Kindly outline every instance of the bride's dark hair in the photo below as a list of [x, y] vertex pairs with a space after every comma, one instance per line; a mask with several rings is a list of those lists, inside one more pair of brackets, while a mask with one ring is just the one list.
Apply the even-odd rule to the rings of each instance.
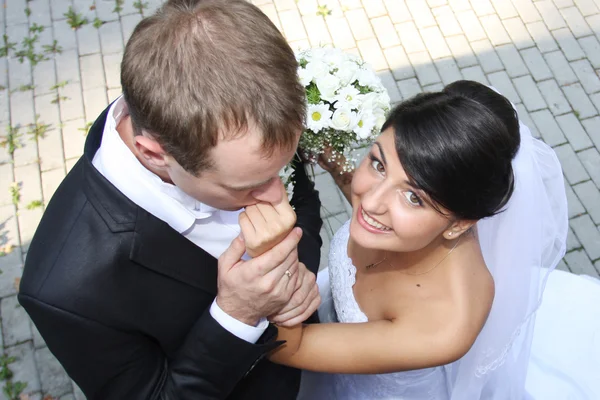
[[382, 130], [392, 127], [395, 133], [396, 149], [401, 163], [412, 184], [426, 192], [435, 207], [447, 209], [457, 219], [476, 220], [494, 215], [501, 211], [511, 197], [514, 187], [514, 178], [511, 162], [519, 149], [520, 141], [519, 124], [516, 112], [507, 99], [484, 85], [471, 81], [457, 81], [447, 86], [440, 92], [420, 94], [402, 103], [391, 112]]

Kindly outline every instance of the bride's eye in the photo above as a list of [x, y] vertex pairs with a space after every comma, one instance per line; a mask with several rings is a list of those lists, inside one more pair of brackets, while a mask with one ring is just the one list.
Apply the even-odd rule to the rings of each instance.
[[411, 191], [405, 191], [407, 192], [403, 192], [403, 194], [406, 199], [409, 203], [410, 205], [415, 206], [422, 206], [423, 203], [421, 199], [418, 195]]
[[383, 173], [385, 172], [385, 168], [383, 164], [375, 157], [371, 154], [369, 156], [371, 162], [370, 164], [373, 169], [379, 173]]

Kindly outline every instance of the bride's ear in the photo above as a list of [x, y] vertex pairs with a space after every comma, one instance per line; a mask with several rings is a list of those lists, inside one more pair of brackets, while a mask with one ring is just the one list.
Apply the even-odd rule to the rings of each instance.
[[445, 239], [450, 240], [456, 239], [473, 227], [477, 221], [475, 220], [456, 220], [444, 231], [443, 235]]

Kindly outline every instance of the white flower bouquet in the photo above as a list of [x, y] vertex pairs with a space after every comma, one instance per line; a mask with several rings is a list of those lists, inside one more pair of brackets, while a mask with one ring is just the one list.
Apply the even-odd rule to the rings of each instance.
[[[358, 57], [335, 48], [315, 48], [296, 53], [299, 64], [298, 76], [306, 91], [308, 105], [307, 109], [306, 128], [302, 134], [299, 145], [305, 156], [313, 163], [328, 149], [332, 156], [346, 155], [343, 171], [351, 171], [354, 167], [352, 157], [348, 157], [351, 151], [362, 144], [370, 143], [380, 131], [390, 107], [390, 99], [381, 81], [372, 68]], [[331, 162], [336, 160], [326, 160]]]

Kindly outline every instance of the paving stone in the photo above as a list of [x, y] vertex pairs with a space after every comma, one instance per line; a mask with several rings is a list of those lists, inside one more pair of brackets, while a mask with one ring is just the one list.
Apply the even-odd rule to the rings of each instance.
[[543, 55], [547, 63], [554, 75], [558, 82], [561, 86], [577, 82], [577, 77], [571, 68], [571, 67], [561, 51], [557, 51], [549, 53]]
[[562, 115], [557, 117], [556, 120], [565, 135], [575, 151], [582, 150], [593, 146], [593, 144], [577, 117], [572, 113]]
[[54, 60], [50, 59], [45, 61], [40, 62], [37, 66], [33, 68], [33, 80], [35, 87], [35, 95], [37, 96], [53, 92], [52, 88], [56, 83], [56, 73], [55, 64]]
[[392, 48], [384, 49], [384, 53], [388, 64], [396, 80], [400, 80], [410, 78], [416, 76], [413, 68], [402, 46], [398, 46]]
[[463, 79], [461, 72], [457, 66], [455, 60], [451, 57], [440, 59], [433, 61], [436, 67], [444, 85], [447, 85], [455, 81]]
[[502, 0], [491, 0], [492, 3], [496, 11], [500, 18], [504, 20], [509, 18], [518, 17], [519, 15], [517, 11], [514, 7], [510, 1]]
[[565, 143], [567, 140], [559, 126], [550, 112], [546, 109], [538, 111], [532, 112], [530, 114], [536, 125], [542, 137], [547, 144], [553, 147], [557, 145]]
[[571, 272], [567, 265], [564, 261], [565, 260], [560, 260], [556, 267], [557, 270], [561, 270], [567, 272]]
[[27, 386], [25, 390], [25, 393], [41, 391], [41, 386], [36, 367], [32, 340], [13, 347], [5, 349], [7, 356], [16, 358], [16, 361], [9, 366], [13, 373], [13, 382], [19, 381], [27, 383]]
[[456, 17], [459, 22], [461, 26], [463, 31], [470, 42], [486, 39], [486, 35], [484, 30], [480, 23], [480, 21], [472, 10], [463, 11], [456, 13]]
[[584, 91], [581, 84], [577, 83], [572, 85], [564, 86], [563, 91], [565, 95], [569, 101], [573, 109], [576, 113], [580, 119], [585, 119], [596, 115], [597, 111]]
[[409, 53], [426, 51], [426, 48], [414, 23], [412, 22], [407, 22], [396, 25], [397, 30], [401, 41], [406, 52]]
[[568, 8], [559, 9], [561, 13], [574, 36], [578, 38], [590, 35], [593, 33], [583, 17], [577, 7], [570, 7]]
[[44, 138], [38, 140], [38, 148], [40, 163], [39, 167], [41, 171], [45, 171], [57, 168], [64, 168], [64, 161], [62, 137], [60, 130], [58, 128], [50, 130], [46, 133]]
[[598, 75], [590, 63], [586, 58], [581, 60], [575, 61], [570, 63], [571, 67], [579, 79], [584, 89], [588, 94], [595, 93], [600, 91], [600, 79]]
[[121, 30], [123, 41], [123, 45], [125, 45], [129, 39], [134, 30], [137, 25], [141, 20], [141, 16], [138, 14], [133, 14], [131, 15], [125, 16], [121, 18]]
[[553, 51], [558, 50], [558, 46], [543, 22], [539, 21], [527, 24], [526, 25], [527, 29], [541, 52], [545, 53]]
[[594, 68], [600, 68], [600, 43], [595, 36], [588, 36], [590, 37], [585, 37], [578, 40], [578, 41], [586, 56]]
[[567, 252], [569, 252], [573, 250], [582, 248], [582, 246], [570, 227], [569, 226], [566, 246]]
[[581, 121], [585, 129], [597, 148], [600, 149], [600, 117], [597, 116], [592, 118]]
[[578, 42], [572, 34], [568, 28], [563, 28], [552, 32], [554, 37], [557, 41], [567, 60], [572, 61], [581, 59], [585, 57], [585, 54], [582, 48], [580, 47]]
[[421, 86], [419, 85], [419, 81], [415, 78], [411, 78], [403, 80], [397, 82], [400, 91], [404, 99], [408, 99], [422, 92]]
[[596, 109], [600, 112], [600, 93], [596, 93], [589, 96], [591, 101], [595, 105]]
[[72, 391], [71, 381], [64, 369], [52, 354], [47, 347], [35, 350], [36, 362], [40, 376], [42, 389], [45, 394], [57, 397], [68, 393]]
[[573, 190], [570, 184], [565, 181], [565, 186], [567, 198], [568, 208], [568, 215], [570, 219], [576, 216], [582, 215], [587, 212], [583, 205]]
[[80, 76], [79, 59], [78, 54], [76, 50], [67, 50], [55, 56], [57, 78], [57, 82], [65, 82], [74, 83], [80, 81]]
[[48, 204], [48, 203], [65, 176], [65, 172], [64, 159], [63, 161], [63, 166], [60, 168], [42, 172], [42, 192], [43, 196], [44, 204]]
[[341, 196], [333, 179], [329, 174], [324, 174], [315, 177], [315, 186], [319, 193], [322, 203], [327, 205], [322, 207], [321, 211], [322, 217], [326, 218], [329, 216], [338, 214], [345, 211], [343, 202], [346, 201]]
[[393, 23], [396, 24], [404, 22], [411, 21], [412, 17], [407, 7], [405, 2], [402, 0], [384, 0], [384, 3], [388, 12], [388, 14], [392, 20]]
[[584, 206], [595, 224], [600, 224], [600, 191], [596, 185], [591, 181], [587, 181], [573, 186], [573, 189]]
[[47, 94], [34, 97], [35, 112], [38, 117], [38, 122], [47, 125], [49, 125], [48, 129], [56, 129], [60, 124], [60, 113], [58, 104], [56, 102], [52, 102], [56, 99], [56, 90], [52, 90], [54, 92]]
[[427, 3], [421, 0], [406, 0], [406, 4], [410, 12], [417, 27], [420, 29], [436, 25], [436, 21]]
[[596, 35], [599, 39], [600, 37], [600, 15], [593, 15], [595, 16], [586, 17], [586, 21], [592, 30]]
[[421, 29], [421, 35], [430, 54], [432, 59], [436, 59], [453, 56], [443, 37], [441, 32], [437, 26]]
[[538, 1], [534, 3], [543, 18], [544, 22], [548, 28], [548, 29], [553, 30], [567, 27], [566, 23], [559, 11], [551, 0], [546, 0], [542, 1]]
[[512, 2], [522, 19], [524, 23], [536, 22], [542, 20], [542, 18], [531, 0], [513, 0]]
[[61, 115], [61, 120], [64, 122], [83, 117], [84, 116], [84, 112], [81, 88], [80, 83], [70, 83], [59, 89], [59, 94], [61, 97], [59, 104]]
[[591, 149], [584, 150], [578, 153], [577, 154], [583, 165], [596, 185], [600, 188], [600, 154], [596, 148], [589, 148]]
[[589, 215], [585, 214], [570, 220], [570, 225], [579, 240], [582, 244], [589, 257], [593, 260], [600, 258], [600, 232], [591, 219]]
[[[554, 149], [561, 163], [565, 177], [571, 185], [588, 180], [589, 176], [581, 161], [577, 155], [573, 150], [570, 144], [565, 144], [554, 148]], [[540, 131], [542, 131], [540, 127]]]
[[442, 33], [445, 37], [462, 34], [462, 29], [455, 16], [452, 10], [449, 6], [444, 6], [433, 9], [433, 13], [436, 19], [438, 25]]
[[461, 69], [461, 73], [466, 80], [472, 80], [489, 86], [489, 82], [483, 71], [479, 65], [475, 66], [469, 67]]
[[2, 324], [3, 342], [5, 347], [10, 347], [29, 340], [32, 340], [32, 333], [29, 325], [29, 321], [25, 310], [18, 302], [16, 296], [11, 296], [2, 299], [0, 303], [2, 318]]
[[456, 61], [458, 66], [461, 68], [477, 65], [478, 61], [466, 38], [462, 35], [459, 35], [446, 38], [446, 41]]
[[486, 32], [489, 39], [494, 46], [497, 46], [510, 43], [511, 39], [497, 15], [488, 15], [480, 18], [480, 21]]
[[101, 50], [98, 29], [89, 24], [88, 25], [84, 25], [77, 30], [76, 32], [78, 44], [78, 50], [80, 56], [91, 54], [99, 53]]
[[320, 231], [320, 236], [322, 240], [321, 253], [320, 263], [319, 267], [319, 271], [321, 271], [328, 267], [329, 261], [328, 259], [329, 255], [330, 243], [331, 239], [330, 235], [329, 230], [326, 226], [323, 226]]
[[520, 55], [515, 46], [511, 44], [507, 44], [496, 47], [496, 51], [505, 67], [506, 71], [510, 77], [516, 77], [525, 75], [529, 74], [529, 71], [523, 60]]
[[[371, 23], [375, 32], [377, 38], [380, 44], [383, 49], [391, 47], [400, 45], [400, 39], [394, 26], [391, 20], [388, 16], [383, 16], [371, 20]], [[314, 26], [320, 26], [317, 24], [311, 24], [308, 31], [310, 36], [310, 31], [312, 31]], [[323, 26], [326, 32], [326, 26], [323, 22]]]
[[79, 387], [72, 381], [73, 391], [74, 395], [76, 400], [86, 400], [86, 398], [85, 396]]
[[570, 7], [575, 5], [573, 1], [574, 0], [553, 0], [558, 9]]
[[545, 60], [540, 51], [535, 47], [526, 49], [520, 51], [521, 55], [527, 67], [536, 81], [540, 81], [552, 78], [553, 76], [552, 72], [545, 61]]
[[488, 75], [489, 80], [493, 86], [497, 89], [514, 104], [521, 102], [521, 99], [517, 93], [510, 79], [505, 71], [500, 71]]
[[91, 55], [80, 57], [80, 67], [82, 83], [82, 87], [84, 91], [87, 90], [100, 87], [106, 87], [105, 78], [104, 80], [105, 75], [103, 67], [102, 58], [101, 54], [95, 54]]
[[415, 70], [417, 77], [419, 81], [422, 86], [431, 84], [441, 82], [441, 79], [438, 73], [427, 52], [420, 52], [418, 53], [412, 53], [408, 54], [409, 59]]
[[468, 0], [449, 0], [449, 4], [455, 13], [462, 11], [470, 10], [471, 9], [471, 5]]
[[375, 71], [385, 70], [389, 69], [387, 62], [385, 58], [376, 38], [370, 38], [372, 39], [360, 40], [357, 41], [357, 45], [362, 56], [363, 60], [369, 63], [373, 67]]
[[34, 348], [37, 349], [47, 346], [39, 331], [33, 322], [33, 321], [29, 320], [33, 338]]
[[27, 4], [25, 0], [11, 0], [4, 3], [5, 13], [6, 22], [8, 26], [13, 25], [25, 23], [27, 22], [27, 17], [23, 10], [26, 8]]
[[113, 22], [108, 22], [102, 25], [98, 30], [100, 37], [100, 43], [103, 55], [106, 55], [114, 53], [123, 53], [123, 39], [121, 30], [120, 21], [115, 21]]
[[375, 36], [371, 25], [368, 17], [363, 9], [358, 9], [354, 10], [346, 11], [345, 15], [351, 30], [352, 30], [354, 37], [357, 41], [365, 39], [373, 38]]
[[531, 132], [532, 136], [536, 138], [540, 138], [540, 135], [535, 124], [533, 120], [522, 103], [516, 105], [517, 112], [520, 122], [524, 124]]
[[502, 22], [510, 37], [512, 42], [518, 49], [522, 49], [529, 48], [535, 46], [535, 43], [531, 37], [527, 29], [520, 18], [510, 18], [502, 21]]
[[433, 9], [438, 8], [442, 6], [447, 6], [448, 2], [447, 0], [427, 0], [429, 7]]
[[567, 113], [572, 110], [570, 105], [559, 86], [558, 85], [555, 80], [551, 79], [538, 83], [538, 87], [548, 106], [551, 112], [555, 115], [559, 115]]
[[472, 6], [476, 14], [480, 17], [493, 14], [497, 13], [493, 6], [489, 0], [479, 0], [471, 2], [471, 6]]
[[123, 54], [119, 53], [108, 55], [103, 57], [104, 69], [105, 75], [106, 87], [113, 88], [120, 87], [120, 65]]
[[11, 112], [11, 124], [14, 128], [18, 125], [24, 127], [34, 122], [34, 104], [32, 91], [28, 90], [29, 91], [19, 91], [15, 92], [10, 95], [10, 109], [19, 112]]
[[21, 245], [23, 252], [27, 252], [31, 241], [33, 237], [41, 219], [43, 214], [43, 209], [39, 208], [34, 209], [20, 209], [18, 215], [19, 228]]
[[346, 49], [351, 48], [356, 46], [353, 36], [347, 21], [343, 18], [327, 18], [326, 20], [333, 42], [335, 46], [342, 49]]
[[393, 74], [388, 70], [384, 70], [377, 73], [378, 77], [381, 79], [382, 83], [386, 89], [390, 98], [390, 102], [393, 104], [401, 101], [402, 97], [395, 80]]
[[441, 83], [436, 83], [434, 84], [428, 85], [423, 87], [423, 92], [430, 92], [428, 93], [438, 92], [442, 91], [444, 89], [444, 85]]
[[[368, 17], [373, 18], [387, 15], [387, 10], [383, 1], [381, 0], [369, 0], [368, 2], [364, 1], [362, 6], [364, 7]], [[297, 4], [299, 2], [294, 0]]]
[[65, 160], [79, 158], [83, 152], [83, 149], [85, 141], [85, 133], [81, 129], [85, 127], [85, 123], [83, 119], [75, 119], [65, 123], [62, 130]]
[[537, 88], [537, 86], [530, 75], [520, 77], [512, 79], [514, 84], [525, 106], [529, 112], [546, 108], [546, 104], [543, 97]]
[[274, 0], [274, 3], [278, 11], [283, 11], [293, 9], [297, 8], [294, 0]]
[[576, 5], [582, 15], [587, 16], [595, 14], [597, 14], [600, 12], [594, 0], [575, 0]]
[[598, 274], [585, 252], [582, 250], [578, 250], [569, 253], [564, 257], [571, 271], [576, 274], [580, 275], [582, 274], [591, 276], [596, 277]]
[[10, 185], [14, 182], [13, 169], [13, 165], [9, 163], [5, 164], [0, 164], [0, 205], [12, 204], [11, 200], [10, 191]]
[[503, 70], [504, 66], [495, 51], [489, 40], [485, 39], [486, 40], [482, 40], [471, 42], [471, 45], [478, 59], [483, 70], [487, 73]]
[[98, 88], [90, 89], [83, 92], [83, 96], [85, 111], [85, 118], [87, 122], [91, 122], [95, 121], [99, 114], [107, 107], [108, 103], [106, 95], [106, 89], [102, 87]]

